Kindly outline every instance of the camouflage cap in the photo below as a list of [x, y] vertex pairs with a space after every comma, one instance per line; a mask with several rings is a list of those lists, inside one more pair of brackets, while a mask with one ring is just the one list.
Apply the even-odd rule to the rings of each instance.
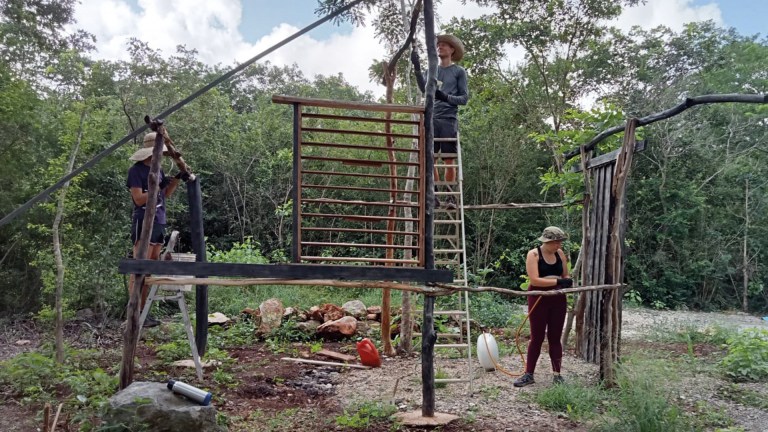
[[554, 241], [561, 241], [567, 239], [568, 235], [564, 231], [558, 227], [554, 226], [549, 226], [543, 230], [542, 235], [537, 239], [543, 243]]

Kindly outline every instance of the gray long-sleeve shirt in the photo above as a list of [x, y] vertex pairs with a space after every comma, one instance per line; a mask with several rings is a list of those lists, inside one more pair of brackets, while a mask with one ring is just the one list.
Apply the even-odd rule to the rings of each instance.
[[437, 88], [446, 94], [448, 101], [435, 100], [434, 111], [434, 117], [444, 119], [457, 119], [458, 109], [458, 105], [466, 105], [468, 101], [469, 97], [466, 71], [461, 67], [455, 64], [445, 67], [439, 66], [437, 73]]

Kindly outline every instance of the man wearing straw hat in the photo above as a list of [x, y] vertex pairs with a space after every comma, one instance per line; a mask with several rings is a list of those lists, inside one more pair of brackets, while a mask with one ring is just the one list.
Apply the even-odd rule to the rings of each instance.
[[[467, 104], [469, 97], [466, 71], [454, 63], [462, 60], [465, 51], [463, 44], [456, 36], [446, 34], [437, 36], [437, 52], [440, 62], [437, 73], [437, 89], [435, 93], [435, 99], [433, 119], [434, 138], [457, 138], [458, 132], [458, 106]], [[434, 143], [434, 152], [437, 158], [438, 153], [457, 154], [457, 141], [443, 142], [439, 141]], [[418, 54], [414, 49], [411, 56], [420, 90], [425, 92], [425, 80], [421, 72]], [[453, 184], [456, 180], [456, 168], [448, 167], [445, 173], [445, 182]], [[453, 209], [457, 208], [454, 196], [449, 196], [445, 207]], [[445, 165], [454, 165], [455, 158], [443, 158]], [[440, 180], [438, 170], [435, 168], [434, 177], [436, 182]], [[441, 203], [436, 199], [436, 207]]]
[[[131, 234], [131, 239], [133, 243], [133, 257], [138, 256], [138, 246], [148, 199], [148, 180], [156, 133], [152, 132], [145, 135], [142, 148], [138, 149], [129, 159], [136, 162], [129, 168], [126, 186], [130, 192], [133, 203]], [[166, 177], [161, 168], [159, 175], [159, 188], [153, 226], [149, 241], [149, 248], [147, 258], [155, 260], [159, 258], [165, 235], [166, 215], [165, 200], [173, 194], [183, 176], [189, 174], [182, 172], [171, 178]], [[145, 284], [142, 289], [141, 302], [140, 306], [143, 310], [149, 291], [149, 286]], [[155, 327], [161, 323], [148, 315], [143, 327]], [[129, 286], [129, 296], [133, 289], [133, 275], [131, 275]], [[163, 144], [163, 153], [168, 150]]]

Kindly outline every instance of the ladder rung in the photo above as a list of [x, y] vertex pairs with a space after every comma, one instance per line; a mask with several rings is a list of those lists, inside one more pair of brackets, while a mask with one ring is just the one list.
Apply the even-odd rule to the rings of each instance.
[[449, 378], [445, 378], [443, 379], [434, 379], [435, 384], [436, 383], [459, 383], [468, 382], [471, 380], [467, 379], [459, 379], [455, 378], [451, 379]]
[[449, 195], [456, 196], [461, 195], [461, 192], [459, 191], [439, 191], [437, 192], [433, 192], [438, 196], [445, 196]]
[[434, 181], [434, 185], [439, 186], [451, 186], [458, 185], [458, 182], [454, 181], [453, 182], [445, 181]]
[[463, 222], [460, 220], [434, 220], [433, 222], [436, 224], [460, 224]]
[[[454, 159], [458, 157], [458, 153], [436, 153], [435, 156], [437, 158], [443, 158]], [[451, 141], [455, 141], [455, 139], [444, 139], [442, 140]], [[435, 141], [439, 140], [440, 139], [435, 139]]]
[[459, 239], [459, 235], [457, 234], [455, 235], [435, 235], [433, 236], [433, 240], [457, 240]]
[[436, 344], [435, 343], [434, 348], [443, 348], [462, 349], [468, 349], [469, 345], [465, 343], [466, 344]]
[[437, 337], [452, 338], [459, 338], [463, 335], [461, 335], [457, 333], [439, 333], [438, 332]]
[[435, 263], [437, 265], [455, 265], [459, 264], [458, 262], [449, 260], [436, 260]]
[[435, 315], [466, 315], [467, 313], [466, 311], [462, 310], [437, 310], [433, 311], [434, 316]]
[[461, 249], [434, 249], [433, 252], [436, 253], [444, 253], [448, 254], [453, 253], [463, 253], [463, 250]]
[[452, 213], [460, 211], [458, 207], [454, 209], [442, 208], [437, 208], [435, 209], [435, 213]]

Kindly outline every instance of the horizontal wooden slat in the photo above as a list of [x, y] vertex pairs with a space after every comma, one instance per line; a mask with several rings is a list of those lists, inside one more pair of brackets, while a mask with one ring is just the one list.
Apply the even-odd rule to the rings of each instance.
[[335, 148], [354, 149], [363, 150], [386, 151], [393, 150], [391, 151], [401, 152], [418, 153], [419, 149], [397, 147], [375, 146], [347, 144], [329, 143], [324, 142], [304, 141], [300, 144], [305, 147], [320, 147]]
[[380, 188], [369, 188], [350, 186], [319, 185], [309, 184], [302, 184], [301, 187], [311, 189], [336, 190], [347, 190], [366, 191], [371, 192], [404, 193], [402, 194], [408, 193], [418, 195], [422, 192], [418, 191], [413, 191], [396, 189]]
[[417, 232], [413, 232], [393, 230], [379, 230], [375, 229], [355, 228], [348, 228], [326, 227], [302, 227], [302, 231], [311, 231], [334, 232], [346, 232], [363, 233], [380, 235], [389, 234], [406, 236], [416, 236], [420, 234]]
[[445, 153], [439, 152], [441, 153], [436, 153], [434, 154], [435, 158], [455, 159], [459, 156], [458, 155], [457, 153]]
[[338, 158], [315, 156], [307, 156], [301, 155], [301, 159], [304, 160], [330, 161], [346, 163], [354, 163], [370, 165], [396, 165], [415, 166], [419, 166], [419, 162], [406, 162], [396, 161], [374, 160], [363, 159], [347, 158]]
[[312, 217], [317, 218], [345, 218], [354, 217], [355, 219], [377, 221], [384, 220], [417, 222], [420, 219], [416, 218], [390, 217], [388, 216], [366, 216], [362, 215], [340, 214], [309, 213], [302, 213], [302, 218], [308, 218]]
[[416, 208], [420, 205], [416, 202], [401, 201], [389, 202], [378, 202], [354, 200], [344, 200], [321, 198], [323, 199], [302, 199], [302, 203], [330, 204], [347, 205], [355, 206], [358, 205], [363, 206], [404, 207], [409, 207]]
[[424, 113], [424, 106], [386, 104], [380, 104], [367, 102], [331, 100], [325, 99], [305, 98], [283, 95], [273, 95], [272, 100], [273, 103], [287, 104], [299, 104], [305, 106], [309, 106], [329, 108], [383, 112], [394, 112], [418, 114]]
[[301, 119], [312, 118], [353, 121], [369, 122], [384, 123], [399, 124], [414, 125], [419, 125], [421, 121], [415, 120], [405, 120], [391, 119], [368, 117], [326, 114], [308, 113], [303, 113]]
[[375, 244], [349, 243], [318, 242], [303, 241], [301, 243], [302, 246], [336, 247], [345, 247], [383, 249], [409, 249], [414, 250], [420, 248], [417, 246], [391, 245]]
[[358, 262], [381, 263], [410, 264], [409, 265], [418, 264], [418, 260], [388, 259], [384, 258], [347, 257], [336, 257], [314, 256], [302, 256], [302, 260], [315, 261], [327, 261], [350, 262]]
[[369, 178], [397, 179], [414, 180], [420, 180], [420, 177], [410, 176], [395, 176], [379, 174], [355, 173], [344, 172], [330, 171], [308, 170], [302, 170], [302, 174], [315, 174], [319, 175], [340, 176], [360, 177]]
[[305, 133], [330, 133], [351, 135], [372, 136], [386, 137], [397, 138], [418, 139], [420, 135], [409, 134], [391, 133], [371, 131], [353, 130], [338, 129], [316, 128], [305, 127], [300, 130]]
[[118, 268], [119, 273], [138, 274], [191, 275], [200, 277], [209, 276], [254, 277], [293, 279], [373, 280], [384, 281], [441, 282], [450, 283], [453, 279], [453, 274], [447, 270], [429, 270], [417, 268], [402, 268], [394, 267], [353, 265], [349, 266], [326, 264], [251, 264], [195, 262], [121, 259]]

